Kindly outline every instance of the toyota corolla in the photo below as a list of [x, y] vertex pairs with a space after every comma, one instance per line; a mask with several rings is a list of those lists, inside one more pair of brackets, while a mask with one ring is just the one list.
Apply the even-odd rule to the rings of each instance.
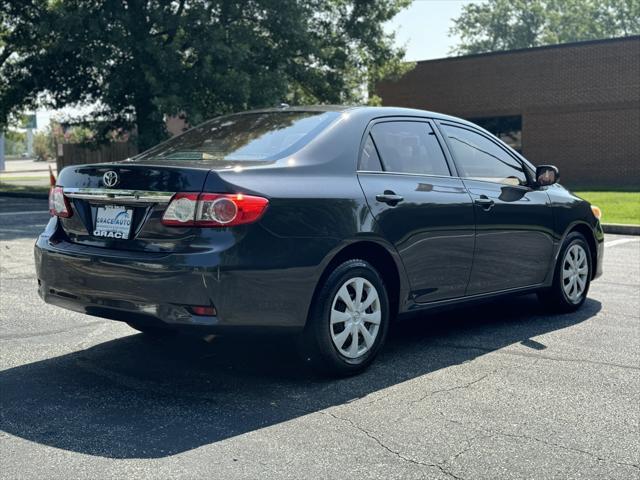
[[603, 239], [599, 210], [558, 184], [558, 169], [550, 165], [535, 167], [521, 155], [484, 130], [467, 121], [427, 111], [376, 107], [302, 107], [254, 111], [215, 118], [126, 161], [70, 167], [63, 169], [50, 195], [51, 219], [34, 247], [40, 295], [46, 302], [87, 314], [126, 322], [134, 328], [150, 334], [184, 329], [212, 333], [266, 329], [297, 333], [306, 360], [328, 373], [344, 375], [360, 372], [371, 363], [383, 345], [391, 321], [406, 314], [510, 294], [536, 292], [545, 304], [564, 313], [579, 308], [587, 298], [590, 282], [602, 273]]

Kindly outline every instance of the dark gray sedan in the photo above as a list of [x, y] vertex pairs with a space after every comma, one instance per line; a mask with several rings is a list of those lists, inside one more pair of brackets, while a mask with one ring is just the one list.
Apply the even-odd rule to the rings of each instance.
[[122, 321], [143, 332], [157, 334], [184, 329], [201, 333], [266, 329], [298, 333], [305, 359], [320, 369], [336, 374], [354, 374], [369, 365], [384, 344], [390, 321], [405, 314], [507, 294], [537, 292], [545, 303], [559, 311], [572, 311], [584, 303], [591, 281], [602, 272], [603, 236], [598, 209], [557, 184], [558, 170], [552, 166], [533, 167], [526, 159], [483, 129], [457, 118], [420, 110], [368, 107], [303, 107], [255, 111], [215, 118], [133, 158], [115, 163], [66, 167], [50, 194], [51, 219], [35, 246], [39, 293], [46, 302], [87, 314]]

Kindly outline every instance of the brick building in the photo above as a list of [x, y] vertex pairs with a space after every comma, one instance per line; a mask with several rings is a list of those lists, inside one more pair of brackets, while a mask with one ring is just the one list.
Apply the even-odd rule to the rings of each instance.
[[378, 84], [377, 92], [385, 105], [402, 106], [436, 111], [469, 119], [488, 129], [519, 150], [534, 164], [555, 164], [560, 168], [563, 184], [575, 187], [640, 187], [640, 36], [575, 43], [418, 62], [414, 69], [398, 81]]

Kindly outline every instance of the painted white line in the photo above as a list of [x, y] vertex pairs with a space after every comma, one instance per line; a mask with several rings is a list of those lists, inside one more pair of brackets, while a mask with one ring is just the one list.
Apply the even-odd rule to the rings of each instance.
[[611, 247], [627, 243], [633, 242], [640, 241], [640, 239], [634, 238], [623, 238], [621, 239], [614, 240], [607, 242], [604, 243], [605, 248]]
[[34, 225], [27, 227], [23, 229], [6, 229], [4, 228], [0, 229], [0, 236], [7, 233], [12, 233], [29, 234], [29, 229], [42, 229], [44, 225], [40, 224], [38, 225]]
[[48, 210], [40, 210], [36, 211], [32, 211], [14, 212], [1, 212], [0, 215], [1, 216], [22, 215], [39, 214], [49, 214]]

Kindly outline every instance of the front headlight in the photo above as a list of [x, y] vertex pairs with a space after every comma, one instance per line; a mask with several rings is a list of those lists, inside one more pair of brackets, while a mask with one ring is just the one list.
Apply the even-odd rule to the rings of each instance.
[[594, 216], [599, 220], [601, 220], [602, 216], [602, 212], [600, 208], [598, 206], [592, 205], [591, 204], [591, 209]]

